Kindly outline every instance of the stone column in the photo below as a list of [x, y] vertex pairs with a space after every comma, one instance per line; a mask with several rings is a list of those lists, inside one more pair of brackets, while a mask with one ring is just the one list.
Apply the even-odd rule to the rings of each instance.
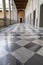
[[3, 12], [4, 16], [4, 26], [6, 26], [6, 5], [5, 0], [3, 0], [3, 10], [4, 14]]
[[31, 21], [33, 27], [33, 0], [32, 1], [32, 23]]
[[40, 4], [39, 0], [38, 1], [38, 15], [37, 13], [38, 17], [38, 21], [37, 25], [38, 23], [38, 27], [39, 29], [40, 19], [40, 6], [39, 2]]
[[12, 0], [12, 11], [13, 21], [14, 23], [14, 0]]
[[10, 25], [11, 23], [11, 7], [10, 0], [9, 1], [9, 13]]

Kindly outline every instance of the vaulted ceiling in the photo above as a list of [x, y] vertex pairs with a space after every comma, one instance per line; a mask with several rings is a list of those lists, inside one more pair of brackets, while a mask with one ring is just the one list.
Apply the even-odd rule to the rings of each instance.
[[16, 5], [17, 9], [25, 9], [27, 4], [28, 0], [14, 0], [14, 1]]

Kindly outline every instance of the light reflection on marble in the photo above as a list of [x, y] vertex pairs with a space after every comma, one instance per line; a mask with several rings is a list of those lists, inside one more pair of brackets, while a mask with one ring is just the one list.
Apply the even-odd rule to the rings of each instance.
[[[25, 48], [25, 49], [24, 49], [24, 45], [26, 45], [29, 44], [30, 42], [35, 44], [38, 44], [38, 45], [43, 46], [43, 39], [42, 36], [40, 37], [39, 33], [34, 33], [30, 28], [29, 29], [27, 25], [24, 24], [20, 24], [19, 25], [17, 24], [14, 26], [10, 28], [7, 28], [7, 30], [4, 30], [4, 32], [3, 33], [0, 33], [0, 58], [5, 59], [3, 61], [1, 61], [3, 63], [2, 65], [24, 65], [24, 63], [23, 64], [21, 64], [22, 61], [21, 60], [24, 60], [25, 61], [26, 60], [27, 61], [30, 58], [24, 59], [26, 55], [26, 54], [24, 54], [23, 49], [24, 49], [25, 53], [27, 52], [27, 55], [29, 57], [30, 55], [29, 52], [33, 52], [32, 50], [29, 49], [29, 50]], [[16, 59], [16, 52], [18, 54]], [[32, 57], [35, 53], [33, 55], [31, 55]], [[29, 52], [26, 51], [28, 50]], [[40, 44], [41, 42], [42, 44]], [[32, 48], [34, 48], [34, 46]], [[41, 54], [43, 56], [43, 54]], [[14, 57], [12, 55], [14, 55]], [[20, 56], [20, 58], [18, 56]], [[24, 57], [23, 59], [22, 57]], [[17, 60], [17, 58], [19, 59]], [[9, 62], [8, 60], [10, 60]], [[20, 60], [19, 62], [18, 60]], [[21, 53], [22, 50], [22, 53]], [[6, 31], [8, 31], [6, 32]], [[10, 54], [10, 53], [12, 53]], [[13, 54], [13, 53], [15, 53]], [[7, 58], [7, 57], [9, 57]], [[13, 63], [15, 63], [13, 64]], [[2, 32], [2, 31], [1, 31]], [[39, 40], [40, 40], [40, 41]], [[17, 42], [17, 43], [16, 43]], [[21, 49], [21, 50], [20, 49]], [[17, 50], [18, 50], [18, 51]], [[20, 50], [20, 51], [19, 51]], [[19, 51], [19, 52], [18, 52]], [[40, 51], [39, 52], [40, 52]], [[22, 53], [23, 53], [23, 54]], [[39, 53], [40, 54], [40, 53]], [[14, 54], [15, 54], [15, 55]], [[20, 54], [20, 55], [19, 54]], [[22, 56], [23, 55], [23, 56]], [[21, 60], [20, 60], [21, 59]], [[13, 61], [12, 60], [13, 60]], [[20, 61], [21, 61], [21, 62]], [[7, 62], [8, 62], [8, 63]], [[7, 64], [6, 63], [7, 63]], [[20, 63], [20, 64], [19, 64]]]

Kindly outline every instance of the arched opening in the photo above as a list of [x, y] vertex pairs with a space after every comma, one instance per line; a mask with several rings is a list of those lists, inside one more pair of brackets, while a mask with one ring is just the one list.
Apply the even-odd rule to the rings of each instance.
[[18, 10], [18, 22], [23, 23], [24, 23], [25, 19], [25, 11], [24, 10], [20, 10], [19, 12]]

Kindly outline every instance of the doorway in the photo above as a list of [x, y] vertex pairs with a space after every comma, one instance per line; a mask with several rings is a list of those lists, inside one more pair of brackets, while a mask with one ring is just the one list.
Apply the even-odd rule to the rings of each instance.
[[20, 18], [20, 23], [22, 23], [22, 18]]
[[30, 25], [31, 23], [31, 13], [30, 15]]
[[35, 9], [33, 12], [33, 25], [35, 25], [35, 21], [36, 11]]
[[41, 5], [40, 6], [40, 27], [43, 27], [43, 4]]

